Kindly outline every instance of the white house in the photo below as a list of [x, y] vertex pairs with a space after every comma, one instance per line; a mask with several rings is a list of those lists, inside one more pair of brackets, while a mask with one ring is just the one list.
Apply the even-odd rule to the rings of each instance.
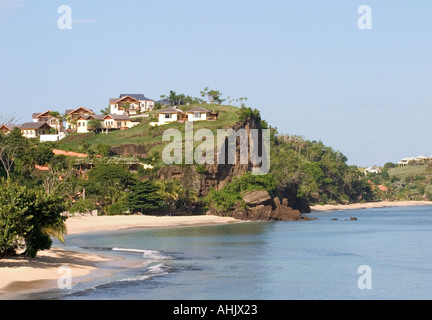
[[430, 157], [429, 158], [422, 155], [420, 155], [416, 157], [406, 157], [402, 159], [398, 162], [398, 166], [400, 167], [404, 167], [408, 165], [410, 161], [420, 161], [418, 162], [432, 161], [432, 156]]
[[123, 115], [125, 114], [130, 115], [134, 115], [147, 112], [153, 110], [155, 101], [146, 97], [142, 94], [122, 94], [117, 98], [112, 98], [109, 100], [110, 114], [116, 114]]
[[187, 120], [190, 121], [199, 121], [203, 120], [204, 121], [208, 119], [210, 114], [210, 111], [202, 107], [195, 107], [185, 112], [187, 116]]
[[375, 166], [371, 166], [373, 167], [369, 167], [364, 170], [365, 175], [366, 174], [371, 173], [375, 173], [377, 174], [381, 172], [381, 170]]
[[167, 107], [169, 108], [162, 109], [158, 111], [158, 117], [159, 123], [157, 124], [161, 125], [182, 120], [184, 120], [184, 114], [182, 110], [178, 109], [175, 107]]

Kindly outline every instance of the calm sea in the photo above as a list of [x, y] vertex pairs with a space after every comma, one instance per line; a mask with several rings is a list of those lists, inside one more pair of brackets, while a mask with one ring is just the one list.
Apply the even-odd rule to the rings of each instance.
[[[309, 214], [319, 219], [313, 221], [291, 222], [245, 223], [215, 226], [188, 227], [173, 229], [158, 229], [134, 230], [67, 237], [67, 249], [121, 256], [125, 259], [140, 261], [140, 267], [116, 271], [114, 266], [112, 275], [93, 281], [88, 281], [63, 290], [58, 289], [24, 297], [28, 299], [99, 299], [228, 300], [358, 299], [432, 299], [432, 207], [398, 207]], [[350, 221], [349, 217], [358, 217], [357, 221]]]

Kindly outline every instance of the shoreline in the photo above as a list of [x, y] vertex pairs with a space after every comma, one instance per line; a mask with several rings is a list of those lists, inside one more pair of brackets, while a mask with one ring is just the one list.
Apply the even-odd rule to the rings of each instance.
[[[113, 254], [101, 255], [54, 247], [48, 250], [38, 252], [37, 258], [32, 259], [27, 257], [17, 256], [0, 260], [0, 300], [13, 300], [24, 294], [30, 294], [58, 288], [58, 280], [63, 276], [58, 271], [61, 266], [69, 266], [72, 273], [72, 285], [99, 278], [121, 269], [137, 267], [141, 262], [123, 260]], [[220, 225], [233, 223], [248, 222], [228, 217], [224, 217], [208, 215], [192, 216], [152, 216], [138, 215], [136, 216], [83, 216], [71, 217], [66, 220], [67, 232], [66, 236], [92, 233], [127, 230], [132, 229], [172, 228], [213, 225]], [[400, 201], [394, 202], [384, 201], [382, 202], [362, 203], [343, 205], [317, 205], [311, 206], [311, 215], [315, 212], [330, 212], [334, 211], [390, 207], [417, 206], [432, 205], [432, 201]]]
[[324, 205], [316, 205], [310, 206], [311, 210], [311, 213], [318, 212], [330, 212], [344, 210], [353, 210], [360, 209], [379, 208], [397, 207], [416, 206], [432, 206], [432, 201], [382, 201], [380, 202], [373, 202], [357, 203], [344, 205], [340, 204], [336, 205], [332, 205], [328, 204]]
[[[58, 288], [58, 282], [62, 275], [60, 267], [69, 267], [72, 274], [72, 285], [95, 279], [101, 278], [117, 270], [136, 267], [142, 263], [137, 261], [128, 261], [120, 259], [113, 254], [101, 255], [70, 250], [57, 247], [53, 247], [49, 250], [39, 251], [34, 259], [22, 256], [15, 256], [0, 260], [0, 300], [13, 300], [18, 298], [22, 295], [40, 292]], [[150, 216], [141, 215], [137, 216], [83, 216], [71, 217], [66, 220], [67, 232], [66, 236], [92, 233], [133, 229], [172, 228], [206, 225], [217, 225], [231, 223], [246, 222], [229, 217], [209, 216]]]

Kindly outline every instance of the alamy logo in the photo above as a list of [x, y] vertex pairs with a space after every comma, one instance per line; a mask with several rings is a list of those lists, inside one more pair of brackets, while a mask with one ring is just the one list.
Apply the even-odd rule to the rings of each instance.
[[[201, 128], [194, 133], [193, 128], [193, 122], [185, 121], [185, 130], [184, 147], [182, 133], [176, 129], [169, 129], [164, 131], [162, 138], [163, 141], [171, 141], [164, 149], [162, 153], [162, 158], [165, 164], [169, 165], [174, 164], [234, 164], [238, 163], [243, 164], [252, 164], [252, 175], [264, 175], [268, 173], [270, 169], [270, 129], [249, 129], [249, 135], [246, 129], [242, 128], [235, 131], [232, 129], [218, 129], [216, 140], [216, 155], [215, 152], [215, 138], [213, 132], [209, 129]], [[194, 142], [201, 142], [195, 149]]]
[[67, 266], [63, 265], [65, 266], [61, 266], [57, 269], [57, 273], [62, 275], [58, 278], [58, 282], [57, 280], [58, 288], [63, 290], [66, 289], [71, 289], [72, 287], [72, 269], [68, 266]]
[[66, 5], [61, 5], [58, 9], [58, 14], [63, 14], [58, 18], [57, 23], [59, 29], [62, 30], [68, 29], [68, 30], [72, 29], [72, 11], [70, 6]]
[[372, 29], [372, 10], [370, 6], [366, 5], [361, 5], [358, 9], [358, 14], [362, 14], [359, 18], [357, 22], [357, 25], [360, 30], [363, 30], [368, 29], [368, 30]]
[[367, 289], [372, 289], [372, 270], [370, 266], [366, 265], [363, 265], [359, 267], [357, 272], [360, 274], [362, 274], [359, 278], [357, 284], [358, 284], [358, 288], [362, 290]]

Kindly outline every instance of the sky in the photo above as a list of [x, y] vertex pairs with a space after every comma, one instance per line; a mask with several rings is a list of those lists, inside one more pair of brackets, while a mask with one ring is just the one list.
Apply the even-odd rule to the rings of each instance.
[[[223, 97], [248, 97], [247, 106], [259, 109], [263, 118], [280, 133], [300, 135], [309, 140], [321, 141], [347, 156], [349, 164], [360, 166], [383, 165], [387, 162], [397, 162], [405, 156], [432, 155], [432, 39], [432, 2], [428, 0], [407, 1], [397, 0], [261, 0], [60, 0], [0, 0], [0, 112], [18, 116], [21, 122], [30, 122], [32, 113], [50, 110], [63, 111], [82, 106], [98, 111], [108, 106], [109, 98], [117, 97], [122, 93], [142, 93], [155, 100], [172, 90], [198, 97], [205, 86], [223, 92]], [[58, 11], [63, 4], [71, 9], [71, 29], [60, 29], [58, 20], [65, 21], [64, 11]], [[359, 28], [359, 21], [371, 23], [369, 29]], [[369, 13], [358, 9], [363, 5], [369, 6]]]

